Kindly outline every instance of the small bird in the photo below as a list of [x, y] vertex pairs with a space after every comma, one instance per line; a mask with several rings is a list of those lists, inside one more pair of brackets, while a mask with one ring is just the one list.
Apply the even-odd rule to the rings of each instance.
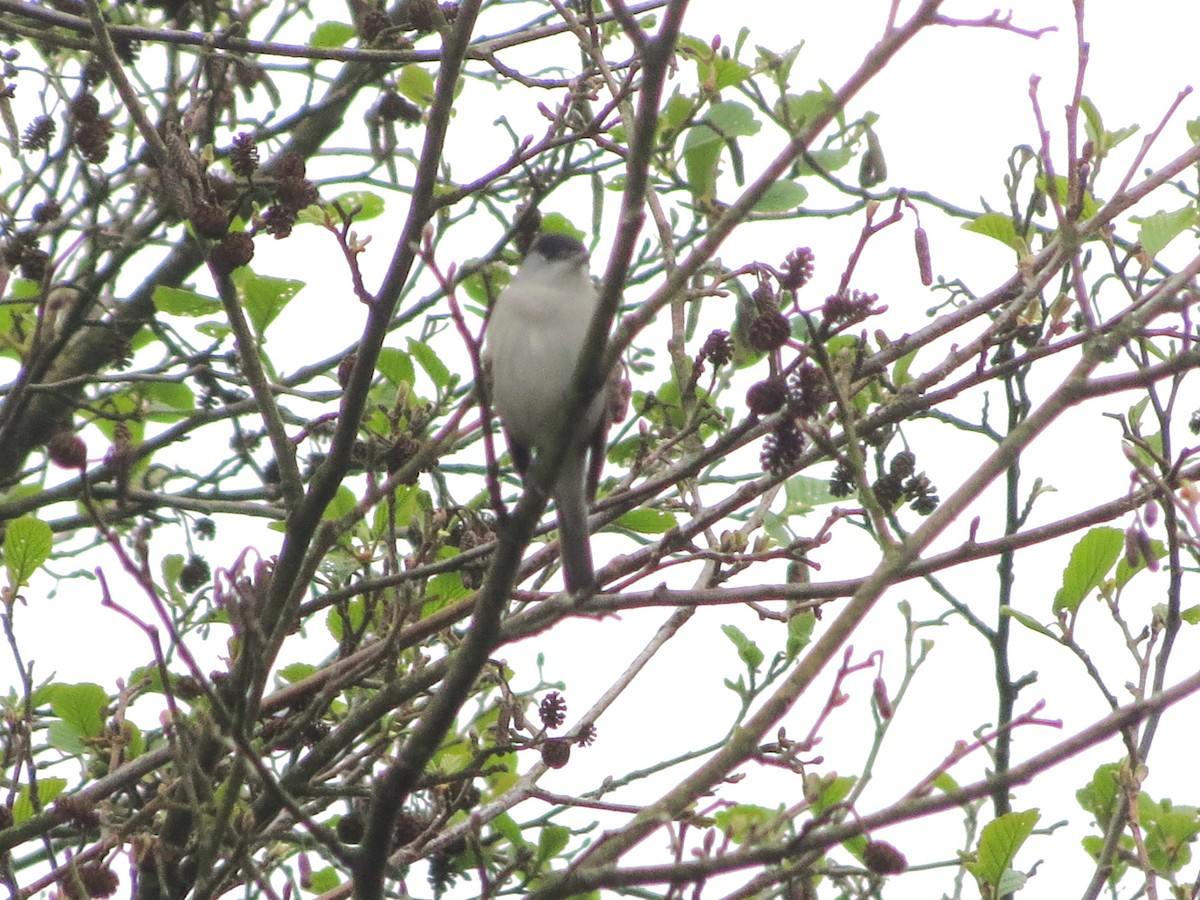
[[[489, 321], [484, 356], [490, 365], [493, 405], [502, 423], [514, 465], [523, 478], [528, 470], [532, 451], [545, 452], [555, 437], [553, 430], [555, 414], [565, 401], [597, 304], [597, 292], [590, 275], [587, 249], [577, 239], [561, 233], [543, 233], [534, 242], [517, 272], [496, 302]], [[565, 583], [571, 593], [590, 587], [594, 580], [587, 516], [602, 464], [609, 420], [608, 407], [603, 390], [590, 402], [570, 436], [570, 441], [551, 492], [556, 505]]]

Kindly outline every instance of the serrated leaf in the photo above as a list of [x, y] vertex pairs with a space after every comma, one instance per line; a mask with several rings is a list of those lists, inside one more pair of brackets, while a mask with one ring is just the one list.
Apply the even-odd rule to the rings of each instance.
[[377, 361], [377, 369], [391, 385], [398, 387], [401, 383], [411, 385], [415, 382], [415, 371], [412, 359], [408, 354], [396, 348], [385, 348], [381, 348]]
[[763, 651], [739, 629], [735, 626], [726, 624], [721, 626], [722, 631], [736, 647], [739, 657], [751, 671], [757, 671], [765, 657]]
[[344, 46], [356, 37], [357, 31], [352, 25], [340, 22], [328, 21], [317, 25], [310, 40], [310, 46], [316, 49], [330, 49]]
[[221, 311], [221, 302], [217, 299], [205, 296], [189, 289], [166, 286], [157, 286], [154, 290], [152, 297], [155, 307], [159, 312], [170, 315], [193, 317], [213, 315]]
[[64, 684], [59, 683], [48, 687], [51, 708], [54, 714], [86, 737], [94, 737], [102, 731], [104, 724], [104, 716], [108, 703], [107, 693], [101, 686], [92, 683]]
[[1109, 527], [1097, 527], [1086, 533], [1073, 548], [1068, 565], [1064, 570], [1062, 585], [1056, 594], [1051, 608], [1056, 614], [1064, 610], [1073, 613], [1089, 593], [1101, 584], [1120, 556], [1124, 543], [1124, 534], [1120, 529]]
[[982, 830], [975, 859], [964, 865], [974, 875], [981, 886], [990, 886], [993, 891], [984, 890], [985, 896], [999, 896], [998, 888], [1011, 866], [1017, 852], [1032, 832], [1040, 816], [1037, 810], [1008, 813], [990, 822]]
[[615, 524], [641, 534], [664, 534], [677, 524], [676, 517], [668, 512], [652, 509], [644, 508], [631, 510], [623, 514], [616, 520]]
[[997, 212], [988, 212], [961, 226], [965, 230], [990, 237], [1019, 252], [1021, 248], [1021, 243], [1017, 235], [1015, 227], [1010, 217]]
[[32, 516], [24, 516], [7, 523], [4, 540], [4, 562], [10, 586], [17, 588], [26, 584], [32, 575], [50, 556], [53, 543], [53, 534], [50, 526]]
[[751, 73], [751, 68], [735, 59], [717, 56], [713, 64], [715, 88], [721, 90], [744, 81]]
[[249, 267], [241, 267], [233, 272], [232, 277], [239, 291], [239, 297], [257, 334], [261, 337], [287, 305], [300, 291], [306, 285], [303, 281], [256, 275]]
[[795, 181], [785, 179], [776, 182], [770, 186], [753, 208], [756, 212], [771, 213], [788, 212], [801, 206], [807, 198], [808, 194], [807, 189]]
[[435, 352], [425, 343], [409, 338], [407, 342], [409, 352], [438, 389], [444, 389], [450, 385], [451, 373]]
[[1152, 259], [1177, 237], [1197, 224], [1197, 214], [1195, 206], [1189, 205], [1173, 211], [1161, 211], [1146, 217], [1129, 217], [1132, 222], [1139, 225], [1138, 240], [1147, 255]]

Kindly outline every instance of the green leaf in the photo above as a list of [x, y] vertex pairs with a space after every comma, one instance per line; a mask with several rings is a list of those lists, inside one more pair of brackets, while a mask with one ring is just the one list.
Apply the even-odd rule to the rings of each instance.
[[309, 883], [305, 890], [315, 894], [324, 894], [337, 888], [341, 883], [340, 876], [335, 868], [331, 866], [327, 866], [311, 873]]
[[[61, 794], [67, 785], [66, 779], [54, 777], [40, 776], [37, 787], [39, 802], [39, 807], [43, 810]], [[33, 816], [35, 811], [30, 798], [29, 785], [23, 785], [12, 805], [13, 824], [18, 826]]]
[[462, 280], [462, 287], [470, 299], [481, 306], [485, 307], [491, 303], [511, 281], [511, 271], [508, 266], [498, 262], [494, 262], [488, 265], [477, 267]]
[[749, 76], [752, 70], [749, 66], [734, 59], [718, 55], [713, 61], [714, 81], [716, 89], [721, 90], [743, 81]]
[[1081, 538], [1072, 551], [1069, 562], [1063, 574], [1063, 582], [1054, 599], [1052, 609], [1056, 614], [1064, 610], [1073, 613], [1088, 594], [1102, 583], [1121, 553], [1124, 543], [1124, 536], [1122, 530], [1112, 527], [1098, 527], [1091, 530]]
[[815, 815], [819, 815], [839, 804], [847, 797], [857, 782], [857, 778], [853, 776], [840, 776], [831, 778], [827, 778], [816, 798], [812, 802], [812, 810]]
[[811, 641], [812, 635], [815, 628], [816, 616], [813, 611], [803, 611], [791, 617], [787, 623], [787, 638], [785, 648], [785, 656], [787, 661], [792, 662]]
[[632, 510], [622, 515], [616, 520], [615, 524], [641, 534], [664, 534], [677, 524], [676, 518], [672, 513], [645, 508]]
[[344, 46], [356, 37], [357, 31], [352, 25], [340, 22], [328, 21], [317, 24], [309, 43], [315, 49], [330, 49]]
[[779, 811], [755, 805], [740, 804], [731, 808], [717, 811], [713, 816], [714, 821], [730, 840], [737, 844], [743, 844], [762, 840], [780, 828], [784, 818]]
[[261, 337], [286, 306], [306, 284], [302, 281], [256, 275], [249, 267], [241, 267], [233, 272], [232, 277], [238, 289], [241, 301], [257, 334]]
[[326, 618], [326, 625], [332, 637], [339, 642], [345, 638], [347, 627], [353, 634], [361, 631], [366, 616], [365, 601], [361, 598], [354, 598], [340, 608], [336, 606], [330, 609]]
[[695, 101], [690, 97], [685, 97], [677, 87], [675, 91], [669, 98], [662, 111], [658, 124], [659, 136], [677, 132], [690, 118], [696, 107]]
[[780, 213], [790, 211], [801, 206], [807, 198], [808, 194], [807, 189], [795, 181], [785, 179], [778, 181], [771, 185], [757, 203], [753, 206], [754, 211], [766, 213]]
[[685, 139], [683, 153], [690, 191], [700, 201], [709, 201], [714, 197], [718, 157], [728, 142], [737, 137], [754, 135], [761, 127], [750, 108], [740, 103], [726, 101], [712, 105], [703, 119], [689, 130]]
[[411, 356], [398, 348], [381, 348], [377, 362], [377, 369], [389, 383], [396, 387], [402, 384], [412, 385], [415, 381], [415, 371]]
[[217, 341], [221, 341], [232, 333], [232, 329], [227, 325], [221, 322], [209, 321], [197, 325], [196, 330], [200, 333]]
[[1053, 640], [1057, 640], [1056, 635], [1035, 619], [1028, 615], [1008, 606], [1002, 606], [1000, 610], [1001, 614], [1011, 617], [1028, 629], [1049, 638]]
[[178, 583], [185, 564], [183, 554], [167, 554], [162, 559], [160, 567], [163, 577], [163, 581], [167, 588], [173, 604], [181, 609], [185, 604], [187, 599], [179, 587]]
[[1186, 131], [1190, 141], [1194, 144], [1200, 143], [1200, 118], [1196, 119], [1190, 120], [1186, 123]]
[[777, 105], [775, 113], [794, 126], [801, 126], [812, 121], [823, 114], [826, 108], [834, 98], [833, 92], [826, 89], [817, 91], [809, 91], [799, 95], [793, 94], [786, 94]]
[[449, 386], [451, 382], [451, 373], [435, 352], [425, 343], [409, 338], [407, 342], [409, 352], [438, 389], [443, 389]]
[[764, 659], [764, 652], [739, 629], [732, 625], [721, 625], [722, 630], [735, 646], [741, 659], [750, 671], [757, 671]]
[[385, 201], [380, 195], [369, 191], [351, 191], [339, 195], [330, 202], [331, 207], [334, 203], [347, 213], [351, 213], [354, 223], [364, 222], [378, 217], [385, 212]]
[[357, 505], [357, 501], [353, 492], [347, 485], [340, 485], [333, 499], [326, 507], [322, 516], [323, 521], [338, 520], [348, 515], [354, 511]]
[[567, 846], [571, 834], [570, 829], [564, 826], [552, 825], [546, 825], [539, 831], [537, 859], [541, 864], [555, 859], [562, 850]]
[[7, 523], [4, 541], [4, 562], [10, 586], [16, 588], [26, 584], [34, 572], [49, 558], [52, 548], [52, 531], [50, 526], [32, 516], [25, 516]]
[[893, 367], [892, 376], [892, 381], [895, 387], [899, 388], [910, 383], [914, 380], [910, 374], [910, 369], [917, 353], [920, 348], [918, 347], [898, 359]]
[[145, 417], [151, 421], [162, 422], [174, 422], [184, 417], [195, 409], [195, 394], [186, 383], [170, 381], [168, 382], [149, 382], [144, 385], [144, 396], [148, 402], [143, 407]]
[[990, 237], [1019, 252], [1022, 250], [1021, 242], [1017, 235], [1015, 227], [1010, 217], [997, 212], [990, 212], [982, 215], [962, 226], [965, 230]]
[[189, 289], [166, 286], [157, 286], [154, 290], [152, 298], [156, 309], [161, 313], [178, 316], [195, 317], [219, 314], [222, 307], [218, 299], [205, 296]]
[[1009, 813], [994, 820], [983, 828], [975, 859], [965, 863], [965, 868], [973, 874], [983, 890], [984, 896], [1000, 896], [1000, 888], [1011, 869], [1016, 853], [1032, 832], [1040, 816], [1035, 809], [1022, 812]]
[[435, 94], [435, 81], [432, 75], [425, 69], [418, 65], [408, 65], [402, 68], [396, 83], [397, 90], [409, 100], [421, 107], [427, 107], [432, 104]]
[[[1137, 574], [1147, 568], [1146, 560], [1139, 558], [1137, 566], [1130, 566], [1122, 553], [1122, 558], [1117, 562], [1115, 577], [1115, 582], [1118, 589], [1122, 588]], [[1164, 542], [1158, 539], [1150, 539], [1149, 548], [1155, 560], [1160, 560], [1167, 556], [1168, 551]]]
[[300, 682], [314, 674], [319, 669], [315, 666], [307, 663], [294, 663], [281, 668], [276, 676], [284, 682], [291, 684]]
[[53, 684], [48, 687], [48, 695], [51, 708], [55, 715], [86, 737], [94, 737], [100, 733], [104, 726], [104, 717], [108, 704], [108, 695], [100, 685], [90, 683], [78, 684]]
[[586, 233], [576, 228], [572, 221], [560, 213], [551, 212], [543, 216], [540, 229], [544, 233], [566, 234], [586, 244]]
[[787, 479], [784, 485], [787, 502], [784, 511], [784, 515], [799, 514], [807, 514], [816, 506], [834, 502], [838, 499], [829, 492], [829, 480], [803, 475], [796, 475]]
[[1139, 226], [1138, 240], [1147, 255], [1153, 258], [1177, 237], [1197, 224], [1197, 214], [1195, 206], [1189, 205], [1173, 211], [1160, 211], [1152, 215], [1144, 217], [1130, 216], [1130, 220]]
[[87, 745], [82, 734], [70, 724], [61, 720], [55, 720], [50, 722], [47, 728], [47, 739], [51, 747], [70, 757], [83, 757], [87, 752]]
[[1194, 625], [1200, 623], [1200, 605], [1195, 605], [1184, 610], [1180, 614], [1180, 618], [1189, 624]]

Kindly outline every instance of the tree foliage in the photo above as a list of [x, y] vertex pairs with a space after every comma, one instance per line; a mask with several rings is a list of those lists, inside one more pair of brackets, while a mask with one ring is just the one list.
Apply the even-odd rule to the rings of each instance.
[[[1200, 614], [1184, 602], [1198, 547], [1193, 371], [1200, 362], [1190, 319], [1200, 258], [1178, 250], [1195, 231], [1200, 126], [1170, 111], [1137, 143], [1086, 95], [1083, 0], [1075, 4], [1080, 74], [1060, 128], [1030, 91], [1038, 131], [979, 192], [1000, 201], [977, 209], [888, 179], [882, 118], [856, 98], [934, 30], [968, 42], [985, 30], [1021, 46], [1046, 29], [997, 14], [953, 16], [932, 0], [857, 27], [883, 30], [850, 77], [834, 87], [797, 65], [804, 52], [773, 34], [695, 35], [684, 1], [346, 4], [0, 0], [6, 149], [0, 229], [0, 519], [4, 520], [4, 628], [15, 682], [4, 698], [0, 873], [11, 895], [178, 897], [391, 896], [865, 896], [910, 885], [909, 863], [939, 861], [958, 894], [969, 877], [988, 898], [1021, 890], [1051, 821], [1070, 815], [1094, 864], [1086, 897], [1118, 884], [1186, 895], [1200, 815], [1185, 797], [1157, 799], [1143, 788], [1155, 736], [1172, 705], [1200, 688], [1200, 675], [1167, 671]], [[599, 564], [596, 590], [564, 596], [546, 510], [550, 460], [537, 460], [526, 487], [515, 478], [490, 420], [479, 353], [488, 309], [538, 230], [569, 231], [593, 248], [601, 302], [596, 334], [561, 409], [564, 433], [614, 366], [629, 375], [632, 411], [612, 437], [592, 526]], [[722, 642], [731, 715], [690, 675], [658, 701], [714, 711], [681, 754], [662, 753], [645, 731], [605, 730], [605, 712], [649, 677], [664, 648], [711, 633]], [[67, 596], [92, 598], [89, 625], [122, 633], [121, 677], [59, 681], [53, 659], [31, 659], [28, 617]], [[1105, 416], [1127, 476], [1045, 505], [1050, 483], [1025, 473], [1062, 416]], [[570, 634], [648, 609], [661, 617], [643, 646], [611, 645], [619, 673], [589, 700], [554, 674]], [[946, 708], [903, 702], [935, 647], [931, 636], [951, 622], [964, 626], [991, 697]], [[1059, 735], [1049, 728], [1074, 711], [1061, 695], [1035, 696], [1015, 654], [1018, 641], [1081, 669], [1108, 713]], [[959, 743], [930, 757], [916, 786], [871, 785], [895, 726], [932, 715], [953, 726]], [[1034, 809], [1050, 768], [1099, 744], [1109, 760], [1080, 782], [1074, 811]], [[1011, 263], [999, 280], [933, 253], [949, 225], [1003, 245]], [[550, 772], [584, 768], [608, 747], [637, 745], [641, 762], [563, 793], [545, 787]], [[860, 649], [880, 598], [903, 584], [926, 599], [901, 602], [900, 650]], [[816, 750], [855, 693], [870, 734], [864, 754], [823, 757]], [[962, 818], [962, 857], [922, 836], [922, 824], [948, 809]], [[911, 246], [907, 270], [873, 271], [867, 253], [900, 233]], [[1061, 583], [1049, 583], [1025, 559], [1045, 547], [1060, 551]], [[736, 260], [726, 248], [748, 233], [785, 250]], [[1024, 733], [1054, 734], [1039, 753], [1014, 752]], [[1099, 449], [1082, 442], [1056, 451], [1083, 466]], [[1188, 149], [1154, 169], [1145, 161], [1163, 143]], [[508, 662], [535, 635], [542, 659]], [[822, 240], [822, 230], [850, 223], [849, 241]]]

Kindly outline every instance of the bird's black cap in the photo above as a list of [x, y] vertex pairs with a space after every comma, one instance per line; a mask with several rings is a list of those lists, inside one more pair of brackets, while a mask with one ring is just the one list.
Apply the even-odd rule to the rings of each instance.
[[560, 232], [546, 232], [538, 236], [530, 249], [529, 253], [538, 253], [550, 261], [555, 261], [587, 256], [587, 250], [583, 243], [571, 236]]

